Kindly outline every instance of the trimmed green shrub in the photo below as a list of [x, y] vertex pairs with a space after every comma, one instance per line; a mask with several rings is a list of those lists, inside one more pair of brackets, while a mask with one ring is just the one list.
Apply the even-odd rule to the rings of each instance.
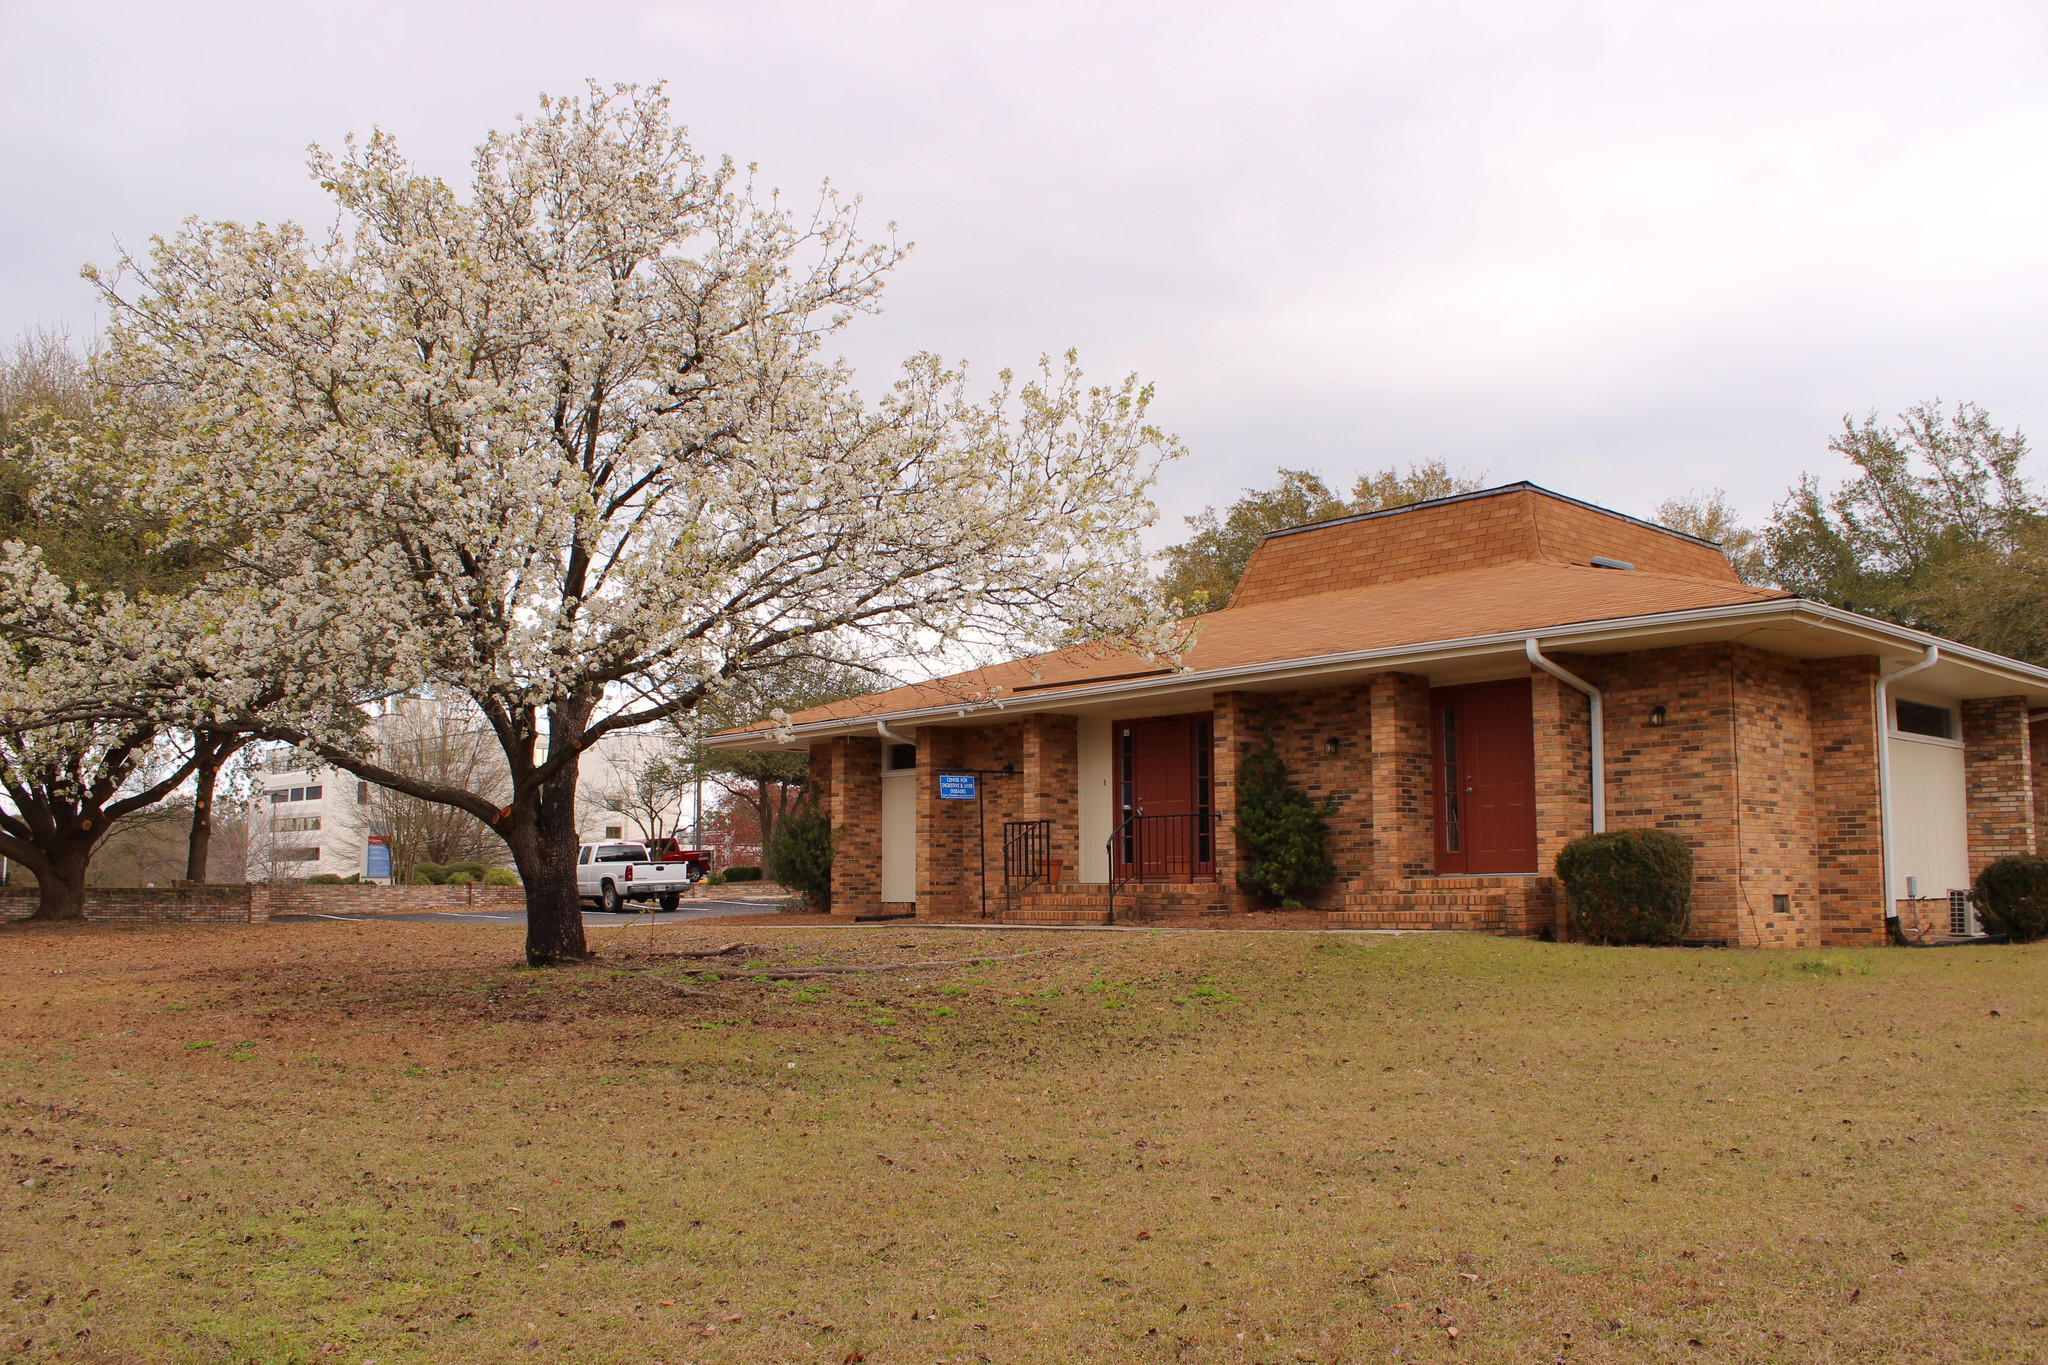
[[474, 862], [464, 861], [447, 864], [444, 871], [452, 879], [453, 874], [460, 872], [466, 875], [471, 883], [480, 882], [484, 876], [486, 870], [484, 866]]
[[508, 869], [494, 867], [486, 870], [482, 878], [482, 884], [491, 887], [516, 887], [521, 884], [516, 874]]
[[1264, 748], [1245, 755], [1238, 772], [1236, 834], [1247, 855], [1237, 875], [1238, 884], [1283, 909], [1299, 908], [1301, 896], [1329, 882], [1338, 872], [1327, 851], [1328, 819], [1337, 810], [1334, 799], [1317, 804], [1299, 789], [1289, 785], [1286, 767], [1269, 737]]
[[763, 870], [760, 866], [734, 865], [724, 869], [725, 878], [729, 882], [757, 881], [763, 878]]
[[703, 884], [711, 886], [721, 886], [726, 884], [727, 878], [724, 872], [715, 870], [706, 874], [702, 879]]
[[1978, 876], [1969, 897], [1986, 932], [2008, 934], [2015, 943], [2033, 942], [2048, 936], [2048, 857], [2029, 855], [2010, 855], [1993, 860]]
[[428, 886], [440, 884], [424, 870], [416, 868], [410, 879], [410, 884], [417, 886]]
[[1555, 871], [1565, 888], [1572, 923], [1579, 936], [1598, 944], [1673, 944], [1680, 941], [1689, 925], [1694, 863], [1690, 848], [1682, 838], [1665, 830], [1621, 829], [1583, 837], [1568, 844], [1555, 861]]
[[443, 884], [451, 886], [466, 886], [474, 884], [475, 880], [466, 870], [450, 870]]
[[429, 862], [419, 862], [414, 865], [413, 880], [414, 884], [426, 884], [439, 885], [445, 882], [448, 870], [441, 865]]
[[[775, 881], [804, 896], [812, 910], [822, 913], [830, 909], [830, 874], [833, 856], [833, 833], [827, 819], [807, 803], [782, 818], [764, 848], [767, 865]], [[737, 869], [728, 868], [726, 874], [729, 881]]]
[[305, 879], [305, 885], [344, 885], [344, 879], [338, 874], [322, 873], [310, 876]]

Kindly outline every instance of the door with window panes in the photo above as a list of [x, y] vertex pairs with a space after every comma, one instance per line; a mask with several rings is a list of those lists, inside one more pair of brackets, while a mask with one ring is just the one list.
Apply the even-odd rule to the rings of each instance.
[[1118, 779], [1119, 825], [1111, 845], [1116, 880], [1191, 881], [1214, 877], [1213, 764], [1211, 716], [1200, 714], [1120, 722], [1114, 728]]
[[1436, 824], [1436, 870], [1441, 875], [1526, 873], [1537, 871], [1534, 763], [1531, 684], [1526, 678], [1431, 690]]

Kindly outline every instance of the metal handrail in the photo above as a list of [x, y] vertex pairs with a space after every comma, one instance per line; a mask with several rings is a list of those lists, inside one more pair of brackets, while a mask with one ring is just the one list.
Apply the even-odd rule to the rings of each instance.
[[1005, 912], [1014, 910], [1014, 887], [1019, 884], [1030, 885], [1043, 881], [1049, 882], [1052, 820], [1012, 821], [1002, 825]]
[[1116, 924], [1115, 901], [1119, 890], [1132, 883], [1171, 882], [1185, 877], [1190, 879], [1204, 871], [1213, 872], [1215, 864], [1215, 814], [1211, 812], [1163, 815], [1130, 814], [1118, 825], [1106, 843], [1110, 872], [1108, 923]]

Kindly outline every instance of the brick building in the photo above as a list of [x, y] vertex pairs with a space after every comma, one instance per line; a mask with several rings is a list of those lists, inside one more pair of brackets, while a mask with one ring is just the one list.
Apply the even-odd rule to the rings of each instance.
[[1881, 942], [1888, 883], [1908, 925], [1940, 934], [1966, 927], [1967, 910], [1951, 898], [1994, 856], [2033, 849], [2048, 808], [2048, 733], [2031, 741], [2033, 709], [2048, 707], [2048, 671], [1738, 579], [1717, 546], [1523, 483], [1276, 532], [1262, 541], [1228, 607], [1204, 616], [1181, 670], [1130, 654], [1076, 648], [801, 712], [782, 737], [761, 728], [714, 737], [715, 746], [808, 748], [815, 794], [836, 830], [833, 913], [853, 917], [892, 915], [1068, 923], [1254, 908], [1234, 880], [1241, 853], [1231, 825], [1239, 763], [1271, 741], [1299, 787], [1336, 803], [1330, 847], [1340, 875], [1312, 900], [1332, 925], [1465, 927], [1528, 934], [1562, 930], [1562, 897], [1549, 869], [1563, 844], [1598, 827], [1662, 827], [1686, 838], [1697, 858], [1694, 934], [1765, 947]]

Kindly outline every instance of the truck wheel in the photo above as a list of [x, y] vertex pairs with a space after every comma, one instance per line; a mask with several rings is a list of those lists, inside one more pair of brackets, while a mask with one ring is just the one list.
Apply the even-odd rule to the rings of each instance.
[[659, 899], [659, 909], [664, 912], [675, 912], [679, 906], [679, 895], [675, 893], [663, 894]]
[[614, 884], [607, 880], [602, 885], [599, 899], [601, 911], [614, 914], [624, 913], [624, 902]]

